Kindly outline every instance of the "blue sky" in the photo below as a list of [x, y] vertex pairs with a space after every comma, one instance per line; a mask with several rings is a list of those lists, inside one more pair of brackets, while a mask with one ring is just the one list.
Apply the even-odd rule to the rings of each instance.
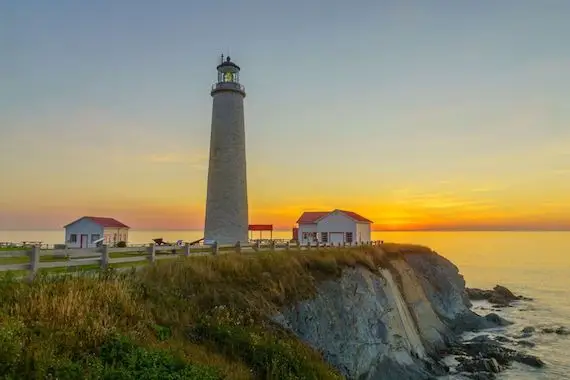
[[[16, 179], [5, 185], [0, 205], [0, 228], [51, 227], [89, 213], [118, 215], [144, 227], [200, 227], [203, 220], [211, 102], [208, 89], [216, 78], [215, 67], [221, 53], [230, 54], [242, 68], [241, 81], [246, 87], [246, 118], [250, 199], [253, 221], [289, 224], [302, 209], [352, 208], [386, 224], [482, 223], [492, 214], [498, 224], [527, 223], [561, 225], [570, 219], [570, 106], [570, 49], [568, 45], [570, 1], [356, 1], [106, 1], [17, 1], [0, 2], [0, 133], [0, 175]], [[445, 215], [433, 210], [434, 199], [448, 206]], [[469, 206], [483, 206], [486, 216]]]

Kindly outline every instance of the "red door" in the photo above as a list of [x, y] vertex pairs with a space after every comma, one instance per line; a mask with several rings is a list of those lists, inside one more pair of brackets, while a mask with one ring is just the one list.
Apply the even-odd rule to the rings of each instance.
[[88, 242], [88, 235], [86, 234], [82, 234], [80, 244], [81, 242], [81, 248], [87, 248]]

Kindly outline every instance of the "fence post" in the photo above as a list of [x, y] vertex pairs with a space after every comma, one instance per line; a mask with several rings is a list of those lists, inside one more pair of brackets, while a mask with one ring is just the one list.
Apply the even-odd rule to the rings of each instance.
[[154, 264], [156, 260], [156, 256], [155, 245], [154, 243], [150, 243], [147, 249], [149, 263]]
[[307, 243], [307, 250], [310, 250], [311, 249], [311, 245], [310, 241], [308, 242]]
[[296, 241], [296, 249], [299, 251], [301, 251], [301, 246], [299, 241]]
[[107, 268], [109, 264], [109, 252], [107, 244], [103, 245], [101, 251], [101, 255], [100, 266], [102, 270], [108, 269]]
[[187, 257], [189, 257], [191, 252], [191, 247], [190, 243], [185, 243], [184, 255]]
[[290, 250], [290, 243], [291, 242], [287, 241], [285, 247], [286, 252], [289, 252]]
[[40, 247], [34, 245], [30, 251], [28, 251], [30, 259], [30, 267], [29, 280], [32, 281], [35, 277], [39, 269], [40, 257]]
[[219, 248], [218, 243], [216, 240], [212, 245], [212, 254], [214, 255], [218, 255], [219, 251]]
[[242, 253], [241, 252], [241, 246], [240, 241], [238, 241], [235, 246], [235, 252], [238, 254]]
[[275, 252], [275, 241], [273, 240], [271, 240], [270, 245], [270, 250], [271, 252]]

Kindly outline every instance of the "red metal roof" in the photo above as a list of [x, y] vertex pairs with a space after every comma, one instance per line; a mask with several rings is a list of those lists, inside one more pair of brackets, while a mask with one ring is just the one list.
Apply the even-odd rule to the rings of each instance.
[[319, 219], [331, 213], [329, 212], [331, 211], [320, 211], [318, 212], [304, 212], [301, 216], [297, 221], [297, 223], [301, 224], [314, 223]]
[[249, 225], [248, 226], [248, 230], [251, 231], [273, 231], [273, 225], [271, 224], [267, 225], [261, 224], [251, 224]]
[[300, 224], [305, 224], [316, 223], [320, 219], [326, 216], [335, 211], [339, 211], [343, 213], [352, 219], [358, 222], [373, 223], [372, 221], [356, 213], [351, 211], [339, 210], [335, 210], [331, 211], [308, 212], [304, 212], [301, 216], [296, 222]]
[[85, 216], [65, 226], [66, 227], [82, 219], [88, 219], [101, 226], [101, 227], [108, 228], [130, 228], [130, 227], [120, 222], [113, 218], [105, 217], [101, 217]]

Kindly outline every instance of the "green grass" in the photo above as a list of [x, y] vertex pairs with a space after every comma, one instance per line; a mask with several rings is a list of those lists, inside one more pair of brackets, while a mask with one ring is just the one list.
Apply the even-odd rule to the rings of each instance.
[[6, 276], [0, 282], [0, 378], [9, 379], [263, 379], [341, 379], [340, 375], [322, 360], [321, 356], [289, 333], [271, 323], [269, 318], [284, 306], [313, 297], [321, 281], [337, 278], [345, 267], [364, 266], [372, 270], [389, 265], [389, 260], [407, 252], [423, 252], [421, 247], [400, 249], [394, 245], [385, 245], [385, 250], [369, 247], [346, 249], [326, 249], [297, 252], [287, 252], [185, 257], [162, 261], [136, 271], [118, 272], [113, 270], [92, 272], [84, 276], [48, 277], [40, 274], [31, 284]]

